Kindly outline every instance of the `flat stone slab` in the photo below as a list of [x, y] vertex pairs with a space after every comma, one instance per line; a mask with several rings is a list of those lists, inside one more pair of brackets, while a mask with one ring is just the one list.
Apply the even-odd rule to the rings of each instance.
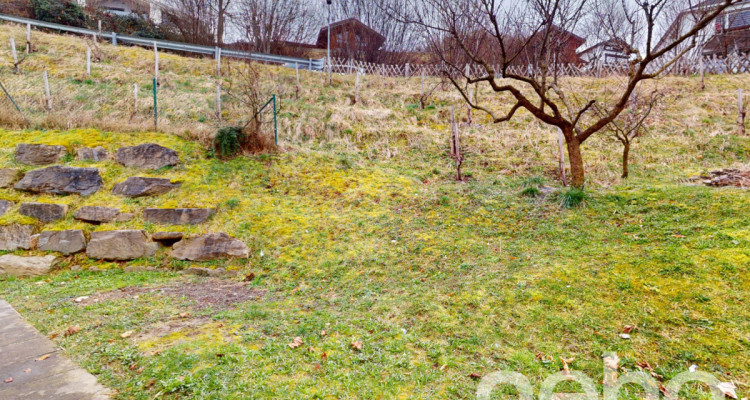
[[10, 224], [8, 225], [0, 225], [0, 250], [11, 251], [22, 249], [27, 250], [31, 248], [31, 239], [33, 228], [31, 225]]
[[157, 232], [152, 235], [152, 240], [161, 244], [165, 246], [172, 246], [177, 242], [183, 239], [183, 232]]
[[57, 257], [52, 255], [44, 256], [18, 256], [10, 254], [0, 256], [0, 274], [4, 274], [18, 277], [35, 276], [39, 276], [47, 274], [57, 261]]
[[99, 190], [103, 186], [103, 181], [97, 168], [82, 168], [54, 166], [29, 172], [15, 185], [15, 189], [35, 193], [44, 193], [65, 195], [66, 194], [78, 194], [85, 196], [92, 194]]
[[15, 157], [16, 161], [23, 164], [32, 165], [45, 165], [57, 163], [67, 153], [67, 149], [63, 146], [55, 146], [39, 144], [20, 144], [16, 146]]
[[9, 201], [5, 200], [0, 200], [0, 216], [1, 216], [7, 213], [13, 205], [13, 203]]
[[[0, 300], [0, 324], [2, 331], [0, 338], [0, 399], [27, 400], [109, 400], [110, 391], [98, 383], [95, 377], [73, 363], [63, 355], [55, 345], [26, 322], [7, 302]], [[13, 378], [13, 382], [3, 383], [7, 378]], [[39, 359], [45, 355], [44, 361]]]
[[173, 166], [179, 164], [179, 158], [177, 152], [171, 149], [152, 143], [148, 143], [135, 146], [118, 148], [116, 155], [116, 161], [121, 164], [129, 167], [145, 169], [158, 169], [167, 166]]
[[43, 251], [53, 251], [68, 255], [80, 252], [86, 249], [86, 241], [85, 236], [82, 230], [62, 230], [58, 231], [42, 231], [38, 239], [37, 249]]
[[168, 179], [160, 178], [138, 177], [129, 177], [124, 181], [115, 184], [112, 190], [113, 193], [119, 195], [133, 198], [138, 197], [158, 195], [166, 193], [179, 186], [179, 183], [173, 183]]
[[0, 188], [5, 188], [12, 187], [18, 179], [20, 175], [20, 171], [16, 169], [6, 168], [2, 168], [4, 169], [0, 169]]
[[245, 258], [249, 257], [249, 250], [245, 243], [237, 239], [231, 237], [225, 233], [209, 233], [195, 238], [185, 239], [175, 244], [172, 251], [172, 257], [176, 259], [185, 260], [198, 261], [229, 258]]
[[98, 224], [112, 221], [120, 214], [120, 210], [116, 208], [95, 206], [83, 206], [76, 210], [73, 215], [74, 218], [81, 221]]
[[174, 208], [168, 209], [146, 208], [143, 213], [144, 219], [149, 222], [166, 225], [191, 225], [203, 223], [211, 216], [215, 213], [215, 209], [197, 208]]
[[64, 218], [68, 210], [68, 206], [63, 204], [38, 203], [36, 202], [28, 202], [26, 203], [22, 203], [19, 209], [19, 213], [39, 220], [46, 223], [52, 222]]
[[86, 253], [88, 257], [96, 259], [111, 260], [118, 260], [122, 261], [145, 257], [150, 257], [154, 255], [158, 245], [150, 240], [145, 231], [139, 230], [115, 230], [113, 231], [104, 231], [92, 232], [87, 246]]
[[102, 146], [98, 146], [93, 148], [87, 147], [76, 148], [77, 157], [76, 158], [80, 161], [105, 161], [109, 159], [109, 154]]

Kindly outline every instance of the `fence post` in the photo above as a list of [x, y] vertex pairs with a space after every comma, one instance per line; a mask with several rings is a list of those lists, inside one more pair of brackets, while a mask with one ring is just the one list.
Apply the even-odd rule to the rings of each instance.
[[422, 68], [421, 73], [420, 94], [420, 104], [421, 108], [424, 108], [425, 99], [424, 98], [425, 90], [424, 86], [425, 82], [425, 72], [424, 68]]
[[450, 119], [451, 117], [450, 124], [451, 131], [450, 142], [450, 158], [454, 158], [456, 154], [455, 141], [456, 130], [455, 117], [454, 106], [451, 106], [450, 111]]
[[222, 119], [222, 114], [221, 93], [221, 82], [219, 81], [217, 82], [216, 97], [216, 109], [218, 122], [221, 123]]
[[744, 135], [745, 133], [744, 121], [746, 113], [744, 103], [743, 92], [742, 88], [739, 88], [738, 91], [738, 132], [740, 135]]
[[45, 100], [47, 111], [50, 112], [52, 108], [52, 105], [50, 91], [48, 78], [48, 74], [46, 70], [44, 70], [43, 73], [43, 78], [45, 90]]
[[407, 79], [410, 75], [410, 64], [407, 62], [405, 65], [405, 67], [404, 74]]
[[101, 20], [98, 20], [98, 34], [100, 38], [102, 35], [102, 24]]
[[30, 54], [31, 50], [31, 24], [29, 23], [27, 23], [26, 38], [26, 54]]
[[158, 130], [158, 116], [157, 95], [157, 78], [153, 78], [153, 88], [154, 120], [154, 127], [155, 131]]
[[276, 94], [273, 94], [273, 98], [274, 116], [274, 134], [275, 146], [278, 146], [278, 141], [277, 120], [277, 105]]
[[469, 64], [466, 64], [464, 73], [466, 78], [469, 78], [470, 74], [470, 68]]
[[221, 76], [221, 54], [222, 50], [221, 48], [217, 46], [215, 49], [215, 57], [217, 61], [217, 76]]
[[91, 59], [91, 50], [90, 46], [87, 45], [86, 54], [86, 70], [87, 76], [89, 76], [90, 78], [91, 72], [91, 67], [90, 69]]
[[158, 49], [156, 41], [153, 42], [154, 56], [154, 66], [155, 68], [154, 72], [155, 82], [157, 82], [159, 77], [159, 58]]
[[133, 110], [133, 114], [134, 116], [137, 112], [138, 106], [138, 84], [136, 83], [134, 83], [133, 96], [134, 94]]
[[360, 70], [361, 69], [357, 68], [356, 78], [355, 89], [355, 104], [358, 104], [359, 102], [359, 96], [360, 76]]
[[703, 55], [699, 55], [700, 78], [701, 80], [701, 90], [704, 91], [705, 89], [705, 68], [704, 59]]
[[467, 99], [468, 97], [467, 104], [467, 123], [470, 125], [472, 122], [472, 109], [471, 104], [472, 92], [473, 88], [471, 86], [468, 88]]
[[10, 37], [10, 43], [13, 61], [14, 63], [14, 67], [17, 72], [18, 61], [18, 57], [15, 44], [15, 41], [13, 37]]
[[564, 140], [563, 131], [558, 127], [557, 129], [558, 133], [558, 137], [559, 159], [559, 165], [560, 175], [562, 180], [563, 186], [567, 186], [565, 170]]

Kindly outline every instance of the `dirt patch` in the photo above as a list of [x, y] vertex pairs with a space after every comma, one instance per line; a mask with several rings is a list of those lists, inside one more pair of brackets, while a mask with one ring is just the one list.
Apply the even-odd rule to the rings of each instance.
[[750, 171], [744, 171], [736, 169], [723, 169], [710, 172], [709, 175], [704, 175], [692, 178], [691, 181], [704, 183], [709, 186], [718, 187], [723, 187], [730, 186], [746, 188], [750, 187]]
[[128, 298], [133, 298], [145, 294], [151, 294], [191, 300], [195, 309], [199, 310], [209, 308], [220, 310], [233, 308], [235, 304], [260, 299], [266, 294], [266, 290], [250, 288], [247, 282], [238, 282], [219, 279], [204, 279], [194, 282], [180, 281], [161, 286], [148, 287], [138, 287], [134, 286], [96, 294], [82, 300], [78, 303], [83, 305]]

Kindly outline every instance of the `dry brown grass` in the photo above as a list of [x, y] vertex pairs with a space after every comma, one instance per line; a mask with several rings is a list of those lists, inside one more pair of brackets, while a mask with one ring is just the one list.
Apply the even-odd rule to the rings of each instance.
[[[302, 71], [299, 98], [295, 93], [296, 81], [293, 70], [265, 65], [261, 69], [263, 93], [278, 95], [280, 108], [278, 121], [280, 145], [286, 150], [305, 151], [319, 148], [362, 152], [369, 158], [387, 159], [399, 162], [414, 162], [414, 154], [422, 166], [451, 162], [443, 155], [447, 147], [449, 106], [455, 106], [459, 117], [465, 121], [466, 110], [456, 93], [448, 88], [435, 91], [426, 110], [418, 110], [419, 79], [363, 77], [360, 103], [352, 106], [350, 98], [354, 90], [354, 77], [335, 75], [333, 87], [327, 87], [325, 74]], [[146, 49], [100, 44], [103, 60], [92, 65], [92, 77], [85, 76], [85, 40], [79, 37], [34, 32], [32, 40], [37, 51], [23, 63], [19, 74], [12, 73], [8, 46], [0, 50], [2, 81], [14, 96], [34, 127], [52, 129], [91, 127], [106, 131], [137, 132], [153, 130], [153, 103], [150, 89], [153, 72], [153, 51]], [[726, 148], [736, 145], [731, 138], [734, 132], [736, 87], [750, 84], [748, 75], [709, 77], [707, 91], [699, 92], [696, 78], [666, 78], [654, 84], [666, 95], [663, 104], [656, 110], [647, 135], [633, 147], [632, 162], [636, 174], [653, 176], [665, 173], [687, 175], [716, 167], [744, 167], [741, 161], [704, 160], [700, 151], [710, 144]], [[475, 175], [554, 175], [557, 147], [555, 130], [536, 122], [528, 113], [519, 112], [512, 122], [497, 125], [489, 123], [487, 116], [474, 112], [473, 124], [461, 127], [467, 157], [465, 169]], [[215, 111], [216, 76], [214, 60], [183, 57], [162, 52], [159, 94], [159, 130], [199, 141], [208, 147], [219, 126]], [[605, 186], [619, 183], [619, 146], [598, 136], [586, 142], [584, 152], [589, 182]], [[593, 97], [606, 98], [622, 83], [615, 79], [575, 79], [563, 80], [562, 85], [580, 95], [579, 102]], [[247, 109], [224, 95], [222, 119], [224, 125], [241, 124], [248, 120]], [[24, 122], [3, 98], [0, 124], [18, 128]], [[0, 33], [0, 43], [7, 43], [11, 35], [22, 44], [25, 33], [22, 27], [4, 24]], [[53, 103], [52, 113], [45, 112], [42, 78], [45, 69], [49, 72]], [[223, 61], [222, 87], [228, 88], [237, 83], [229, 73], [237, 61]], [[483, 88], [478, 96], [494, 101], [493, 106], [501, 109], [509, 105]], [[271, 114], [265, 114], [262, 127], [265, 138], [273, 134]], [[133, 108], [133, 83], [140, 85], [137, 110]]]

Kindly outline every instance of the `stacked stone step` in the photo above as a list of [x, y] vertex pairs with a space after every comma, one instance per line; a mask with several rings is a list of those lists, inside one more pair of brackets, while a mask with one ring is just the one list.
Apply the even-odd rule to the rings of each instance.
[[[153, 256], [158, 246], [173, 246], [172, 257], [176, 259], [199, 261], [223, 258], [247, 258], [250, 252], [244, 243], [224, 233], [210, 233], [191, 238], [184, 238], [181, 232], [158, 232], [151, 236], [142, 230], [91, 231], [88, 241], [84, 230], [43, 231], [37, 235], [33, 234], [34, 227], [30, 225], [0, 225], [0, 250], [13, 251], [18, 249], [49, 251], [69, 255], [85, 251], [89, 258], [121, 261]], [[56, 165], [27, 172], [19, 181], [20, 171], [13, 169], [0, 169], [0, 188], [13, 187], [17, 190], [34, 193], [89, 196], [102, 188], [103, 181], [97, 169], [60, 166]], [[174, 150], [155, 144], [119, 148], [114, 158], [120, 164], [134, 168], [154, 170], [179, 164], [179, 158]], [[143, 220], [162, 225], [203, 224], [215, 213], [215, 209], [195, 208], [178, 208], [170, 209], [148, 208], [143, 211]], [[160, 195], [181, 186], [167, 179], [144, 177], [129, 177], [125, 181], [114, 184], [113, 194], [131, 198]], [[16, 160], [21, 163], [38, 166], [59, 163], [67, 153], [66, 147], [32, 144], [19, 144], [16, 150]], [[9, 272], [19, 275], [19, 271], [26, 271], [25, 275], [36, 275], [47, 272], [58, 259], [54, 257], [22, 257], [5, 255], [0, 257], [0, 274]], [[129, 221], [135, 216], [112, 207], [84, 206], [75, 210], [72, 218], [92, 224]], [[19, 213], [36, 219], [43, 223], [49, 223], [65, 218], [68, 212], [68, 205], [33, 202], [20, 204]], [[77, 149], [78, 160], [104, 161], [110, 157], [103, 147]], [[14, 203], [0, 199], [0, 215], [6, 213]], [[21, 267], [28, 258], [29, 269]]]

